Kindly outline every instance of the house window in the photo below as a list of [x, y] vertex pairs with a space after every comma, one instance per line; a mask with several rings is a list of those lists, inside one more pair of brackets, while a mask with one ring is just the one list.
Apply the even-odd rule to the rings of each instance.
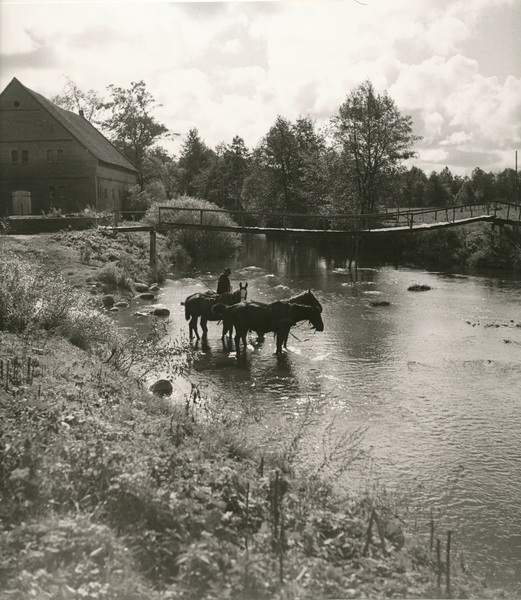
[[22, 153], [22, 162], [28, 163], [28, 152], [27, 150], [23, 150]]
[[14, 163], [18, 162], [18, 151], [14, 150], [12, 152], [12, 162]]
[[48, 150], [47, 153], [47, 162], [53, 163], [53, 150]]
[[15, 107], [16, 108], [20, 107], [20, 103], [17, 99], [16, 101], [13, 102], [15, 103], [13, 103]]
[[115, 189], [112, 189], [112, 200], [115, 200], [116, 195], [115, 194]]
[[104, 188], [104, 198], [107, 199], [108, 199], [108, 189], [106, 188]]
[[59, 149], [57, 152], [57, 158], [58, 162], [63, 162], [63, 150]]
[[62, 185], [59, 189], [59, 196], [60, 198], [64, 198], [65, 196], [65, 191], [63, 186]]
[[54, 186], [50, 186], [49, 189], [49, 196], [50, 198], [54, 198], [55, 196], [55, 190]]

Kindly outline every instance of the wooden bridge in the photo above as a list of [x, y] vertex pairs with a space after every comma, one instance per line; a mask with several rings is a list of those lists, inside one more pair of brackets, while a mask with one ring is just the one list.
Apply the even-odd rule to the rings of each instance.
[[459, 226], [480, 222], [488, 222], [494, 225], [521, 225], [521, 205], [502, 201], [484, 203], [411, 209], [388, 208], [385, 212], [374, 214], [341, 214], [319, 215], [279, 213], [217, 209], [178, 207], [159, 207], [158, 219], [155, 225], [134, 224], [121, 218], [141, 218], [143, 213], [115, 211], [113, 225], [106, 228], [116, 232], [150, 231], [150, 250], [151, 262], [155, 261], [156, 233], [166, 233], [170, 230], [181, 229], [224, 231], [235, 233], [264, 234], [277, 234], [287, 236], [316, 236], [332, 238], [340, 238], [409, 232], [429, 231], [435, 229]]

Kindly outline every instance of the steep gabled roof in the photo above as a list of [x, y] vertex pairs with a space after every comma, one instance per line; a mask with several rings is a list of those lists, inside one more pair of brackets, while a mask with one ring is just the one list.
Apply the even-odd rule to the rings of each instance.
[[135, 165], [129, 160], [85, 118], [72, 112], [61, 108], [54, 104], [43, 96], [29, 89], [22, 84], [15, 77], [11, 83], [16, 82], [25, 90], [81, 144], [97, 158], [104, 162], [137, 172]]

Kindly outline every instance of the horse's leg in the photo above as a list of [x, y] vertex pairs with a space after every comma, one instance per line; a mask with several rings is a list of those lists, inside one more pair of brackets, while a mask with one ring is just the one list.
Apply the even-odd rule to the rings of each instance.
[[223, 319], [222, 326], [222, 336], [221, 338], [224, 343], [227, 334], [229, 334], [231, 338], [231, 336], [233, 331], [233, 327], [230, 322], [225, 319]]
[[236, 349], [236, 354], [238, 358], [240, 354], [240, 341], [241, 337], [236, 327], [235, 343]]
[[205, 317], [201, 316], [201, 326], [203, 333], [203, 338], [206, 339], [208, 334], [207, 320]]
[[194, 315], [191, 319], [189, 324], [190, 332], [190, 341], [193, 337], [194, 332], [195, 333], [196, 339], [199, 340], [200, 338], [198, 331], [197, 324], [198, 318], [199, 317]]

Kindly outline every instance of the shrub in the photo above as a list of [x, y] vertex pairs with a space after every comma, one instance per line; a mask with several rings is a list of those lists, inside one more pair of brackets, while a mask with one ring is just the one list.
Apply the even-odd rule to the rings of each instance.
[[91, 305], [88, 298], [69, 286], [60, 273], [42, 269], [27, 260], [5, 252], [0, 247], [0, 328], [15, 333], [30, 334], [39, 330], [44, 330], [58, 333], [82, 349], [97, 350], [112, 348], [118, 343], [119, 335], [116, 327], [109, 318]]
[[[211, 231], [188, 229], [180, 229], [169, 232], [168, 237], [168, 246], [177, 250], [171, 260], [175, 262], [179, 260], [179, 245], [183, 248], [192, 259], [214, 258], [220, 256], [232, 256], [240, 246], [241, 242], [240, 235], [222, 231]], [[196, 209], [219, 209], [216, 205], [204, 200], [184, 196], [180, 198], [163, 203], [154, 203], [146, 213], [143, 222], [149, 225], [157, 224], [159, 217], [159, 206], [165, 206], [173, 208], [170, 218], [178, 222], [195, 224], [199, 222], [199, 213]], [[231, 217], [225, 213], [205, 213], [205, 222], [212, 225], [237, 226]], [[195, 209], [192, 211], [175, 210], [182, 207]]]

